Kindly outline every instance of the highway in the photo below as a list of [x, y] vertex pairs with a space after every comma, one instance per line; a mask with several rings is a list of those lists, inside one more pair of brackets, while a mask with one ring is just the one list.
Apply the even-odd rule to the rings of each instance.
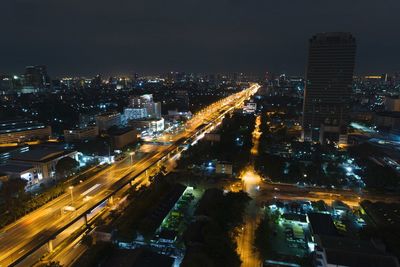
[[[129, 156], [74, 187], [63, 195], [21, 218], [17, 221], [0, 230], [0, 267], [8, 266], [45, 240], [54, 233], [61, 229], [77, 217], [81, 217], [85, 210], [96, 207], [96, 203], [100, 201], [107, 195], [114, 191], [122, 185], [127, 183], [139, 174], [153, 166], [161, 159], [165, 156], [165, 153], [179, 147], [183, 140], [187, 140], [201, 130], [208, 129], [206, 130], [211, 131], [215, 125], [211, 123], [221, 119], [228, 113], [234, 109], [242, 105], [245, 100], [255, 93], [259, 87], [256, 83], [245, 90], [227, 97], [211, 105], [194, 115], [192, 119], [187, 122], [185, 130], [169, 137], [170, 145], [159, 147], [152, 149], [147, 153], [136, 155], [132, 158]], [[149, 183], [146, 176], [139, 183], [144, 184]], [[63, 211], [66, 207], [73, 207], [76, 211]]]

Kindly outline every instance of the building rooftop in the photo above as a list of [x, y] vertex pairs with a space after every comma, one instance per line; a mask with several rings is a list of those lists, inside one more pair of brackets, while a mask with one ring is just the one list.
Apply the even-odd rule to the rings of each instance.
[[1, 121], [0, 124], [0, 134], [4, 134], [14, 132], [24, 131], [28, 130], [41, 129], [46, 127], [45, 125], [36, 121], [28, 120], [16, 120], [14, 121]]
[[29, 164], [18, 164], [6, 163], [8, 164], [0, 165], [0, 173], [22, 173], [24, 172], [29, 171], [34, 168], [34, 166]]
[[136, 130], [130, 127], [126, 127], [124, 128], [110, 128], [109, 133], [111, 135], [116, 135], [116, 136], [125, 134], [132, 131], [134, 131]]
[[16, 161], [35, 162], [44, 162], [51, 161], [51, 160], [67, 154], [71, 152], [72, 151], [65, 150], [61, 150], [53, 148], [39, 148], [41, 149], [36, 149], [30, 150], [26, 152], [15, 155], [10, 158], [10, 160]]
[[316, 235], [337, 236], [338, 234], [337, 230], [332, 219], [331, 215], [323, 213], [310, 213], [307, 215], [311, 225], [312, 231], [314, 235]]
[[326, 251], [328, 262], [340, 266], [363, 267], [399, 267], [397, 260], [393, 256], [383, 255], [377, 255], [361, 253], [347, 251], [341, 250], [339, 251], [330, 249]]
[[102, 113], [97, 115], [96, 117], [101, 118], [107, 117], [120, 116], [120, 113], [111, 111], [109, 112]]
[[327, 236], [320, 236], [319, 238], [323, 248], [324, 248], [326, 253], [328, 262], [335, 265], [357, 267], [392, 267], [399, 266], [396, 258], [379, 250], [370, 242], [350, 238]]

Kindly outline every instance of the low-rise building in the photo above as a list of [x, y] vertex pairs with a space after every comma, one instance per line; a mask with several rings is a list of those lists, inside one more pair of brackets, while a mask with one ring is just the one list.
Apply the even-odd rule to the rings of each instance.
[[314, 267], [352, 267], [356, 266], [369, 267], [400, 267], [399, 263], [396, 257], [388, 254], [383, 250], [379, 249], [374, 243], [350, 238], [333, 236], [318, 236], [316, 240], [317, 244], [315, 249], [314, 262]]
[[123, 128], [121, 129], [117, 129], [110, 132], [109, 133], [111, 139], [111, 143], [114, 149], [121, 149], [130, 144], [136, 143], [137, 139], [137, 132], [135, 129], [129, 128]]
[[96, 138], [99, 134], [99, 130], [97, 126], [89, 126], [89, 127], [78, 129], [64, 130], [64, 137], [66, 142], [69, 142], [82, 141]]
[[249, 114], [254, 114], [256, 112], [257, 108], [257, 104], [254, 102], [248, 102], [244, 105], [243, 110], [243, 112]]
[[15, 155], [7, 162], [11, 165], [18, 166], [33, 166], [35, 169], [39, 180], [44, 179], [49, 179], [55, 177], [55, 166], [59, 160], [65, 157], [69, 157], [73, 158], [77, 160], [77, 151], [62, 150], [53, 148], [36, 148], [38, 149], [33, 149], [26, 152]]
[[0, 148], [0, 164], [2, 164], [6, 162], [13, 156], [17, 154], [22, 153], [29, 151], [29, 147], [28, 145], [24, 145], [22, 146], [18, 146], [6, 147]]
[[21, 179], [27, 181], [26, 188], [27, 191], [32, 187], [36, 185], [40, 184], [43, 179], [43, 177], [38, 168], [37, 168], [31, 164], [27, 163], [28, 164], [24, 164], [18, 163], [20, 164], [6, 163], [8, 164], [0, 165], [0, 172], [8, 177], [8, 179]]
[[106, 112], [108, 113], [103, 113], [99, 115], [96, 116], [96, 125], [98, 126], [98, 130], [102, 132], [105, 131], [106, 131], [113, 126], [120, 126], [121, 124], [121, 114], [117, 112]]
[[216, 165], [216, 173], [219, 174], [223, 174], [232, 175], [233, 171], [233, 165], [231, 163], [223, 162], [218, 162]]
[[21, 143], [31, 141], [44, 140], [48, 140], [52, 133], [51, 127], [43, 124], [36, 121], [28, 120], [20, 120], [16, 121], [4, 121], [0, 122], [0, 144], [8, 144]]
[[159, 132], [163, 131], [165, 127], [165, 123], [163, 118], [159, 119], [155, 119], [141, 120], [132, 120], [128, 122], [129, 126], [133, 127], [134, 128], [138, 131], [141, 132], [145, 131], [152, 132]]

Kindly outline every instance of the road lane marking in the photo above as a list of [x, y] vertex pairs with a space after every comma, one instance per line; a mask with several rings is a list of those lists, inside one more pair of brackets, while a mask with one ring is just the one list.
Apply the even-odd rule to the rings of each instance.
[[82, 195], [80, 196], [84, 196], [88, 194], [100, 186], [102, 184], [96, 184], [84, 192], [80, 194]]

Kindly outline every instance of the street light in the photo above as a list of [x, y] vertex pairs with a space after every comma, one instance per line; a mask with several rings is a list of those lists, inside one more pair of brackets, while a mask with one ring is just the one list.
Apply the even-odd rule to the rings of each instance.
[[133, 155], [135, 155], [135, 152], [130, 152], [129, 154], [130, 156], [131, 164], [133, 164]]
[[73, 189], [74, 187], [73, 186], [69, 186], [71, 197], [71, 203], [73, 203]]

